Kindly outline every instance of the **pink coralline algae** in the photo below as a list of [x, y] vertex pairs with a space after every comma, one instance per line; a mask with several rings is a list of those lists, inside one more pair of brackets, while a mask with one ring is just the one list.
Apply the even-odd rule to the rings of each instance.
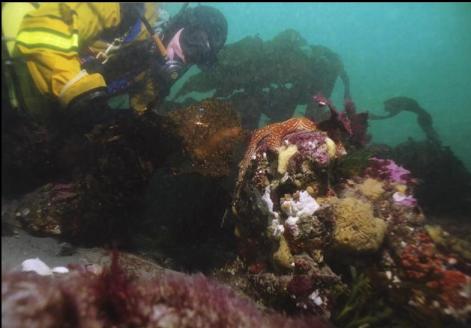
[[325, 132], [317, 131], [299, 131], [301, 132], [296, 132], [289, 135], [284, 139], [291, 144], [295, 144], [301, 157], [307, 157], [313, 159], [317, 163], [321, 165], [327, 165], [329, 161], [328, 147], [323, 145], [325, 145], [327, 136]]
[[114, 255], [111, 267], [97, 274], [72, 268], [69, 274], [45, 277], [29, 272], [14, 272], [2, 275], [2, 327], [181, 327], [307, 327], [329, 327], [327, 323], [316, 317], [290, 318], [281, 314], [261, 312], [253, 301], [218, 283], [207, 278], [201, 274], [192, 276], [179, 273], [164, 273], [153, 279], [130, 279], [128, 273], [124, 272]]
[[376, 158], [375, 156], [370, 159], [370, 165], [366, 173], [370, 176], [379, 178], [387, 180], [391, 183], [396, 183], [407, 184], [412, 182], [412, 177], [410, 171], [396, 164], [393, 160]]
[[414, 197], [410, 195], [406, 195], [402, 193], [398, 192], [397, 192], [393, 194], [393, 199], [395, 202], [395, 203], [400, 205], [409, 207], [413, 207], [417, 205], [417, 201]]

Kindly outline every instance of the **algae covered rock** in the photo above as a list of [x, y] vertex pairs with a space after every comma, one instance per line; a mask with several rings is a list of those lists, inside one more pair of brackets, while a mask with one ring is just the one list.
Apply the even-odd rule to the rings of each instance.
[[228, 175], [231, 167], [234, 161], [233, 153], [235, 148], [243, 139], [243, 132], [240, 123], [240, 118], [228, 102], [212, 100], [208, 100], [171, 112], [168, 116], [175, 126], [176, 134], [181, 138], [184, 150], [190, 156], [192, 170], [206, 176], [215, 176], [215, 177]]
[[99, 272], [89, 271], [86, 266], [72, 265], [69, 273], [58, 276], [42, 276], [28, 272], [13, 272], [2, 275], [2, 327], [189, 327], [286, 327], [329, 327], [330, 325], [320, 318], [310, 316], [291, 318], [281, 314], [263, 311], [251, 300], [201, 274], [191, 275], [162, 270], [151, 277], [132, 276], [132, 272], [116, 255], [109, 266], [102, 267]]
[[344, 198], [335, 202], [334, 207], [334, 212], [336, 225], [334, 233], [334, 245], [340, 249], [354, 252], [375, 251], [381, 246], [386, 232], [387, 225], [384, 221], [373, 216], [373, 209], [370, 204], [354, 198]]
[[253, 287], [267, 304], [286, 304], [328, 317], [332, 301], [330, 291], [341, 280], [324, 261], [324, 252], [331, 244], [334, 226], [333, 215], [330, 204], [324, 201], [329, 191], [329, 167], [339, 157], [343, 156], [344, 149], [340, 141], [335, 142], [328, 137], [327, 133], [318, 129], [315, 123], [307, 119], [294, 118], [287, 121], [270, 125], [255, 132], [240, 167], [233, 208], [236, 217], [237, 235], [239, 242], [239, 254], [249, 271], [259, 274], [252, 279]]

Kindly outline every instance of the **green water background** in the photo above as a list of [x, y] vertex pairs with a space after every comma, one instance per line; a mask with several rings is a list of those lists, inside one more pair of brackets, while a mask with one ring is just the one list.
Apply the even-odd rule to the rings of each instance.
[[[319, 44], [330, 48], [341, 56], [351, 81], [352, 96], [360, 111], [367, 111], [377, 114], [383, 114], [383, 101], [394, 96], [407, 96], [413, 98], [433, 116], [435, 126], [445, 146], [449, 146], [471, 171], [471, 3], [200, 3], [213, 6], [221, 10], [227, 18], [229, 29], [227, 43], [233, 43], [247, 36], [259, 35], [263, 40], [269, 40], [287, 28], [295, 29], [311, 44]], [[388, 120], [371, 121], [369, 130], [373, 137], [373, 142], [394, 145], [405, 141], [410, 137], [421, 141], [425, 136], [417, 124], [415, 115], [411, 113], [402, 113]], [[343, 84], [338, 81], [332, 96], [334, 103], [342, 109]], [[168, 4], [162, 6], [172, 14], [180, 8], [181, 3]], [[173, 94], [186, 79], [183, 79], [173, 87]]]

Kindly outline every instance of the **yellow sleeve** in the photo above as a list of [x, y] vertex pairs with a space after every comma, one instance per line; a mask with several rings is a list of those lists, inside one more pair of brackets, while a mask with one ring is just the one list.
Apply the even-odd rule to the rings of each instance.
[[120, 20], [120, 14], [119, 3], [44, 3], [37, 9], [27, 14], [24, 18], [17, 36], [16, 41], [18, 52], [26, 58], [26, 62], [34, 83], [42, 94], [53, 96], [65, 107], [77, 96], [93, 89], [106, 86], [104, 78], [99, 74], [89, 74], [81, 70], [80, 60], [78, 54], [78, 48], [96, 37], [105, 29], [117, 26]]
[[[148, 75], [150, 73], [146, 72], [136, 78], [142, 81], [139, 90], [130, 92], [130, 105], [133, 110], [138, 113], [143, 113], [149, 109], [148, 105], [153, 102], [159, 97], [157, 87], [153, 81]], [[145, 17], [148, 21], [151, 26], [154, 26], [158, 19], [158, 4], [154, 3], [145, 3]], [[149, 34], [144, 25], [141, 26], [141, 31], [137, 39], [140, 40], [149, 39]]]

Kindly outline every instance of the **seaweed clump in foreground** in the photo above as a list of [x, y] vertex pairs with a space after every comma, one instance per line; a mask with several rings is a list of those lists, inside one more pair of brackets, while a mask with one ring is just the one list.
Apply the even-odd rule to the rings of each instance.
[[163, 273], [154, 279], [133, 278], [125, 271], [119, 262], [118, 253], [114, 253], [111, 265], [101, 270], [93, 272], [84, 267], [76, 266], [68, 273], [55, 276], [41, 276], [33, 272], [13, 272], [2, 276], [2, 326], [7, 327], [29, 326], [33, 323], [35, 327], [224, 327], [330, 327], [323, 320], [312, 316], [297, 318], [289, 318], [280, 314], [264, 312], [257, 308], [254, 302], [237, 294], [229, 288], [210, 280], [202, 275], [191, 276], [178, 273]]

